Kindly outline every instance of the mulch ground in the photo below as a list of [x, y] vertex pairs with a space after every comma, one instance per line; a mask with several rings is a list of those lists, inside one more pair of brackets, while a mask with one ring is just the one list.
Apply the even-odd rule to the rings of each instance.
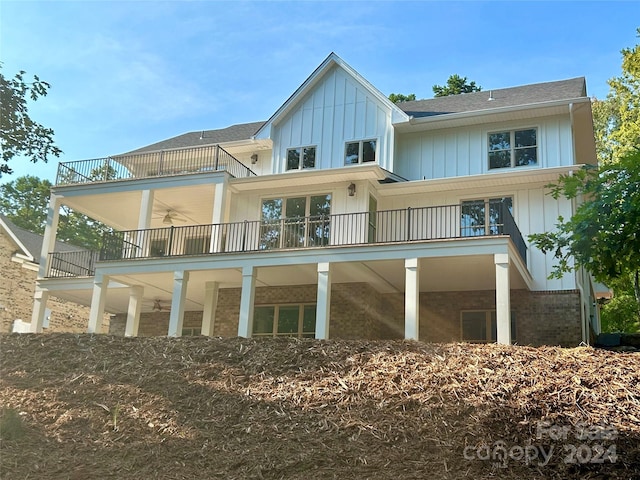
[[0, 336], [0, 478], [5, 479], [382, 479], [640, 479], [640, 353], [616, 353], [584, 347], [572, 349], [460, 344], [426, 344], [417, 342], [215, 338], [133, 338], [64, 334]]

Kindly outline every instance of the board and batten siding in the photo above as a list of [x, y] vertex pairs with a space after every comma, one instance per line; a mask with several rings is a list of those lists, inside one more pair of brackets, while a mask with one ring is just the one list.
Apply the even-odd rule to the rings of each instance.
[[441, 130], [398, 135], [396, 147], [395, 173], [409, 180], [446, 178], [488, 173], [488, 133], [518, 129], [537, 128], [538, 162], [537, 168], [564, 166], [574, 164], [574, 153], [570, 120], [568, 116], [554, 116], [524, 121]]
[[274, 126], [272, 131], [273, 149], [272, 173], [282, 173], [286, 171], [286, 152], [288, 148], [307, 146], [316, 146], [316, 169], [340, 168], [344, 166], [345, 143], [351, 141], [375, 139], [377, 143], [377, 162], [383, 168], [390, 169], [393, 146], [393, 129], [391, 125], [391, 110], [368, 92], [369, 91], [341, 68], [335, 67], [322, 78], [320, 82], [297, 103], [296, 107]]

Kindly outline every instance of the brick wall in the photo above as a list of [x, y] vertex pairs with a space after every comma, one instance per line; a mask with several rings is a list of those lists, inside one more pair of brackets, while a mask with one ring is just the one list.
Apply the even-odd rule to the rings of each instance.
[[[37, 271], [25, 267], [21, 264], [10, 260], [15, 251], [15, 245], [3, 230], [0, 233], [0, 332], [11, 332], [14, 320], [19, 319], [27, 323], [31, 321]], [[49, 327], [43, 331], [47, 332], [70, 332], [75, 333], [86, 332], [90, 308], [55, 297], [50, 296], [47, 302], [47, 306], [51, 311], [51, 317], [49, 321]], [[105, 316], [103, 325], [106, 332], [109, 327], [109, 317]]]
[[[367, 283], [333, 284], [332, 290], [330, 338], [355, 339], [401, 339], [404, 335], [404, 294], [380, 294]], [[516, 318], [515, 342], [524, 345], [551, 345], [574, 346], [581, 342], [580, 307], [579, 295], [576, 291], [562, 292], [531, 292], [519, 290], [511, 293], [511, 306]], [[430, 342], [456, 342], [461, 340], [461, 312], [465, 310], [495, 310], [495, 291], [467, 291], [463, 292], [429, 292], [420, 294], [420, 340]], [[241, 289], [220, 289], [214, 329], [214, 336], [232, 337], [237, 335]], [[316, 285], [311, 285], [280, 287], [261, 287], [256, 289], [255, 304], [316, 303]], [[140, 323], [140, 335], [167, 335], [169, 314], [165, 312], [143, 313]], [[185, 312], [184, 328], [200, 328], [202, 312]], [[126, 315], [118, 315], [112, 322], [111, 333], [123, 335]]]

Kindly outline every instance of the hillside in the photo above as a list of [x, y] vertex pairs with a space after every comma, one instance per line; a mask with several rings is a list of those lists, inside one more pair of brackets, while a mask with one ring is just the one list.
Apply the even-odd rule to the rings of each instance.
[[62, 334], [36, 335], [0, 336], [0, 477], [4, 479], [183, 479], [206, 478], [235, 479], [431, 479], [538, 478], [571, 479], [640, 478], [640, 355], [581, 348], [570, 349], [403, 342], [325, 341], [280, 339], [140, 338]]

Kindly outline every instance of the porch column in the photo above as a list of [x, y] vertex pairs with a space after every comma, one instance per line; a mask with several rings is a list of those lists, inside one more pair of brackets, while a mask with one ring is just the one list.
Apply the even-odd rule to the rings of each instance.
[[256, 270], [253, 266], [244, 266], [242, 273], [242, 287], [238, 330], [238, 336], [248, 338], [252, 336], [255, 294]]
[[[141, 200], [137, 228], [139, 230], [145, 230], [150, 228], [153, 210], [154, 196], [154, 190], [142, 190]], [[135, 243], [138, 245], [136, 257], [146, 256], [148, 248], [147, 242], [145, 240], [145, 232], [139, 232], [136, 233]]]
[[218, 298], [219, 286], [219, 282], [205, 282], [205, 293], [203, 315], [201, 330], [201, 335], [209, 336], [213, 336], [214, 331], [215, 319]]
[[168, 336], [173, 337], [178, 337], [182, 335], [187, 285], [189, 277], [189, 272], [185, 271], [176, 271], [174, 274], [172, 302], [169, 323]]
[[406, 279], [405, 284], [405, 339], [419, 340], [419, 258], [405, 259], [405, 275]]
[[46, 313], [46, 309], [47, 301], [49, 296], [49, 292], [45, 290], [42, 290], [37, 286], [34, 295], [34, 304], [31, 321], [30, 328], [30, 332], [35, 333], [41, 333], [43, 330], [43, 326], [44, 320]]
[[212, 217], [211, 223], [215, 226], [212, 229], [209, 252], [221, 252], [223, 233], [221, 227], [217, 226], [225, 222], [225, 215], [227, 183], [226, 182], [220, 183], [215, 185]]
[[143, 292], [143, 286], [132, 286], [130, 290], [128, 307], [125, 331], [125, 337], [138, 337], [139, 323], [141, 311]]
[[509, 268], [509, 254], [495, 254], [494, 259], [496, 271], [496, 312], [497, 334], [497, 344], [511, 345], [511, 321]]
[[315, 339], [329, 339], [330, 315], [331, 293], [331, 275], [329, 263], [318, 263], [317, 267], [318, 275], [317, 297], [316, 316], [316, 322]]
[[92, 298], [89, 318], [88, 333], [102, 333], [102, 323], [104, 315], [107, 290], [109, 281], [109, 277], [97, 272], [94, 278], [94, 282]]
[[47, 217], [40, 256], [39, 265], [38, 278], [45, 278], [48, 268], [48, 254], [54, 251], [57, 233], [61, 197], [52, 193], [49, 200], [48, 207]]

